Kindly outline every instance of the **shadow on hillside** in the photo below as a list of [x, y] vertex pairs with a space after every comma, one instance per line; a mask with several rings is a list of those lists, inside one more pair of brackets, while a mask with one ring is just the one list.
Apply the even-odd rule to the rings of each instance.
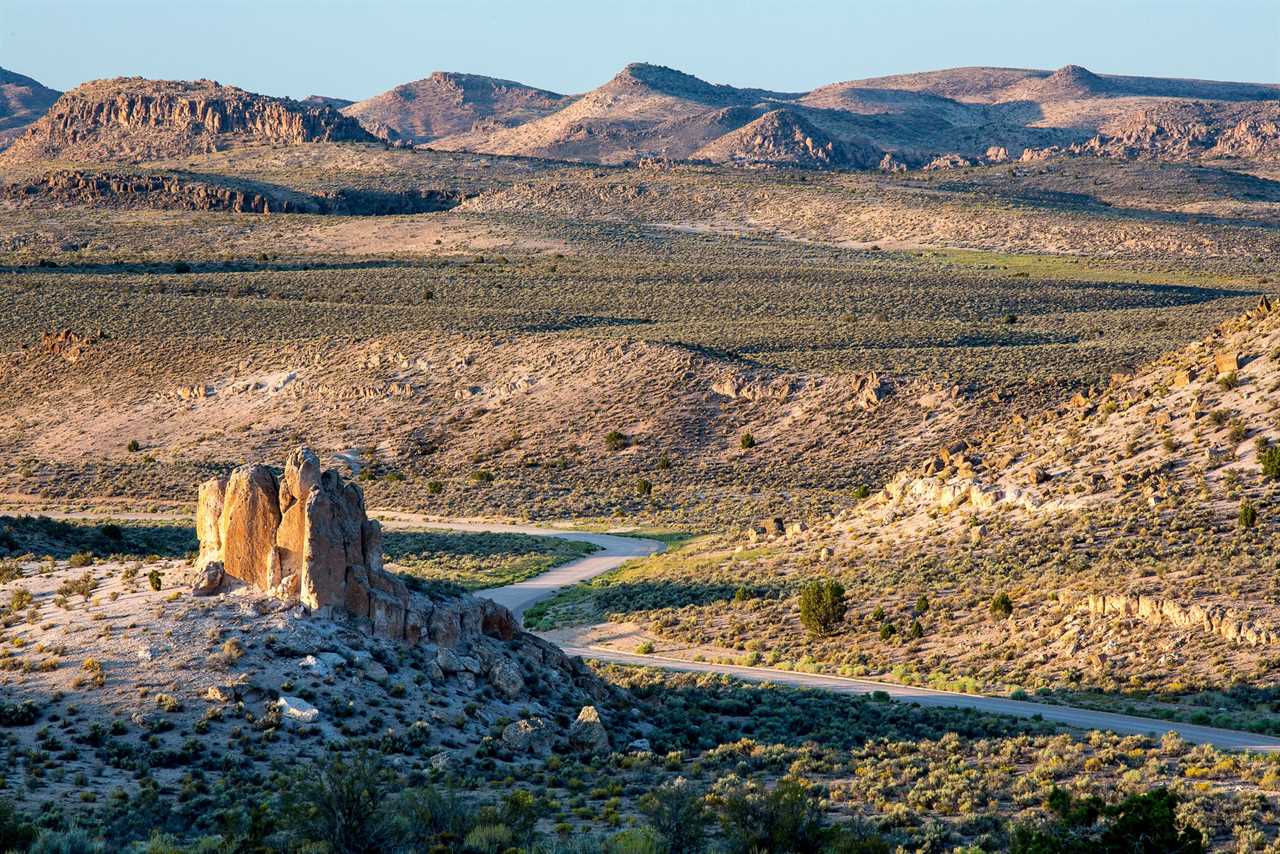
[[407, 268], [425, 266], [420, 262], [388, 259], [355, 260], [257, 261], [244, 259], [235, 261], [199, 261], [159, 264], [130, 262], [67, 263], [47, 262], [57, 266], [0, 265], [0, 273], [52, 275], [153, 275], [166, 276], [211, 275], [232, 273], [327, 271], [353, 271], [390, 268]]
[[76, 554], [88, 554], [97, 558], [120, 557], [140, 559], [152, 556], [167, 557], [183, 557], [197, 550], [198, 543], [193, 526], [104, 519], [100, 522], [55, 519], [43, 516], [0, 516], [0, 556], [29, 554], [67, 559]]

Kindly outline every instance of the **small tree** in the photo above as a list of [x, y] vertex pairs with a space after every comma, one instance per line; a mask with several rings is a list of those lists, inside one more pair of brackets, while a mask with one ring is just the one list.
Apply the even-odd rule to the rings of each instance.
[[1011, 616], [1013, 609], [1013, 604], [1009, 595], [1005, 592], [1001, 591], [994, 596], [991, 602], [990, 609], [992, 615], [998, 619], [1006, 619]]
[[914, 640], [917, 640], [922, 638], [924, 634], [923, 626], [917, 618], [912, 624], [909, 633], [909, 637]]
[[748, 432], [744, 432], [740, 437], [740, 447], [743, 449], [750, 449], [756, 446], [756, 441], [752, 433]]
[[844, 618], [846, 612], [845, 591], [842, 585], [833, 579], [813, 580], [802, 589], [799, 604], [801, 622], [809, 632], [815, 636], [823, 636], [831, 634]]
[[926, 613], [929, 609], [929, 601], [927, 595], [921, 594], [915, 605], [915, 610], [917, 614], [921, 614]]

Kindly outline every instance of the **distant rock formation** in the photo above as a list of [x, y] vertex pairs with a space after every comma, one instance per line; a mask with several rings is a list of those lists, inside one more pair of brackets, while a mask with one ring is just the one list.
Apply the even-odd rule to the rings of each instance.
[[199, 486], [195, 523], [200, 546], [195, 572], [208, 594], [218, 588], [208, 583], [220, 564], [224, 573], [289, 604], [299, 604], [319, 615], [345, 615], [367, 621], [375, 634], [414, 644], [430, 640], [443, 646], [456, 645], [459, 635], [470, 628], [507, 641], [519, 630], [510, 612], [488, 600], [460, 597], [473, 613], [466, 618], [459, 609], [438, 607], [425, 597], [414, 596], [402, 581], [383, 569], [381, 525], [367, 518], [362, 491], [355, 483], [345, 483], [336, 470], [322, 470], [317, 456], [305, 447], [291, 452], [280, 478], [265, 465], [242, 465], [226, 476], [209, 480]]
[[416, 214], [446, 210], [460, 204], [464, 196], [455, 190], [387, 191], [344, 189], [315, 195], [279, 188], [268, 190], [259, 185], [237, 186], [232, 182], [172, 173], [134, 173], [110, 171], [63, 170], [0, 187], [0, 200], [26, 205], [48, 204], [58, 206], [77, 205], [126, 209], [225, 211], [241, 213], [298, 213], [352, 215]]
[[881, 162], [884, 153], [869, 144], [834, 138], [823, 132], [797, 111], [785, 108], [772, 110], [739, 129], [724, 136], [695, 153], [694, 158], [754, 166], [782, 166], [820, 168], [866, 169], [874, 167]]
[[50, 158], [89, 160], [127, 160], [152, 159], [206, 152], [244, 143], [296, 144], [317, 141], [376, 141], [358, 123], [329, 106], [309, 106], [295, 101], [265, 96], [210, 81], [154, 81], [141, 78], [120, 78], [89, 82], [65, 94], [4, 153], [7, 160], [28, 160]]

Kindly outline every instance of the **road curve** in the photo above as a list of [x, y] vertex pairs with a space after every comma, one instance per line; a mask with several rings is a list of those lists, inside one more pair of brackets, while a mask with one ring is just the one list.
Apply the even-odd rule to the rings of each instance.
[[[1280, 753], [1280, 738], [1227, 729], [990, 696], [973, 695], [867, 680], [756, 667], [690, 661], [653, 655], [640, 655], [596, 647], [563, 647], [568, 654], [614, 663], [656, 667], [675, 671], [719, 673], [748, 681], [762, 682], [848, 694], [886, 693], [892, 699], [926, 706], [964, 708], [1019, 717], [1038, 717], [1078, 728], [1108, 730], [1121, 734], [1159, 735], [1172, 731], [1192, 743], [1207, 743], [1223, 749]], [[566, 586], [592, 578], [629, 560], [664, 550], [664, 544], [654, 540], [547, 528], [534, 525], [503, 524], [477, 520], [436, 519], [426, 515], [370, 510], [390, 528], [417, 527], [463, 531], [525, 533], [591, 542], [601, 546], [601, 550], [581, 559], [567, 563], [533, 578], [513, 585], [475, 592], [506, 606], [519, 616], [531, 605]], [[167, 514], [119, 513], [110, 516], [119, 519], [151, 519], [170, 518]], [[94, 514], [46, 513], [57, 518], [94, 518]]]
[[896, 684], [765, 668], [697, 662], [651, 655], [631, 654], [598, 647], [564, 647], [565, 653], [607, 662], [655, 667], [682, 672], [707, 672], [724, 674], [743, 680], [822, 690], [842, 694], [868, 694], [879, 691], [887, 694], [894, 700], [927, 706], [963, 708], [1018, 717], [1035, 717], [1085, 729], [1109, 730], [1122, 735], [1137, 734], [1157, 737], [1171, 730], [1193, 744], [1207, 743], [1225, 749], [1261, 752], [1280, 752], [1280, 739], [1252, 733], [1072, 707], [1015, 700], [1006, 698], [964, 694]]
[[563, 588], [594, 577], [615, 568], [630, 559], [645, 557], [665, 549], [665, 544], [656, 540], [597, 533], [550, 529], [534, 525], [505, 524], [464, 520], [440, 520], [414, 514], [370, 511], [390, 528], [408, 525], [437, 529], [494, 533], [516, 533], [543, 536], [550, 536], [595, 544], [599, 550], [585, 557], [558, 566], [530, 579], [502, 587], [472, 591], [475, 595], [490, 599], [508, 608], [520, 619], [530, 606]]

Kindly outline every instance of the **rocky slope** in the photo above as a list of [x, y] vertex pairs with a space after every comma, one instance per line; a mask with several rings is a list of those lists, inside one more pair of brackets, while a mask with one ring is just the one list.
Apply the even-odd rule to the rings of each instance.
[[[104, 791], [129, 784], [140, 761], [162, 788], [179, 786], [183, 777], [231, 740], [239, 768], [267, 776], [276, 762], [302, 763], [334, 749], [374, 748], [420, 774], [461, 773], [472, 763], [496, 754], [520, 763], [552, 752], [586, 755], [609, 748], [609, 728], [627, 723], [617, 710], [619, 694], [554, 646], [518, 629], [510, 614], [487, 600], [428, 587], [407, 590], [390, 567], [380, 575], [414, 603], [414, 612], [425, 618], [412, 643], [388, 636], [378, 621], [345, 608], [307, 609], [231, 578], [211, 589], [206, 571], [176, 557], [39, 563], [29, 555], [2, 564], [6, 647], [0, 654], [0, 711], [9, 745], [21, 751], [47, 749], [51, 723], [72, 717], [85, 728], [80, 749], [63, 755], [60, 773], [16, 795], [22, 808], [36, 813], [44, 803], [79, 804], [86, 774]], [[309, 531], [308, 548], [342, 548], [333, 525]], [[238, 535], [235, 520], [226, 529], [230, 547]], [[236, 505], [241, 521], [252, 521], [242, 502]], [[592, 726], [574, 723], [575, 716], [591, 718]], [[624, 728], [612, 732], [625, 745]]]
[[382, 94], [343, 107], [343, 113], [358, 120], [371, 133], [392, 141], [400, 140], [415, 144], [474, 130], [494, 130], [528, 122], [545, 116], [562, 108], [572, 101], [571, 97], [515, 82], [477, 75], [437, 71], [427, 78], [398, 86]]
[[782, 166], [854, 169], [874, 168], [882, 161], [884, 153], [870, 144], [833, 138], [817, 128], [796, 110], [785, 109], [770, 110], [759, 118], [703, 147], [692, 155], [692, 159], [703, 159], [746, 166]]
[[46, 113], [62, 93], [44, 86], [32, 78], [0, 68], [0, 150], [19, 136], [30, 125]]
[[326, 106], [307, 106], [295, 101], [264, 96], [207, 80], [191, 82], [118, 78], [87, 83], [61, 96], [46, 115], [28, 129], [3, 155], [5, 161], [16, 162], [44, 159], [133, 161], [164, 158], [217, 150], [236, 145], [262, 143], [290, 145], [315, 141], [374, 141], [355, 121]]

